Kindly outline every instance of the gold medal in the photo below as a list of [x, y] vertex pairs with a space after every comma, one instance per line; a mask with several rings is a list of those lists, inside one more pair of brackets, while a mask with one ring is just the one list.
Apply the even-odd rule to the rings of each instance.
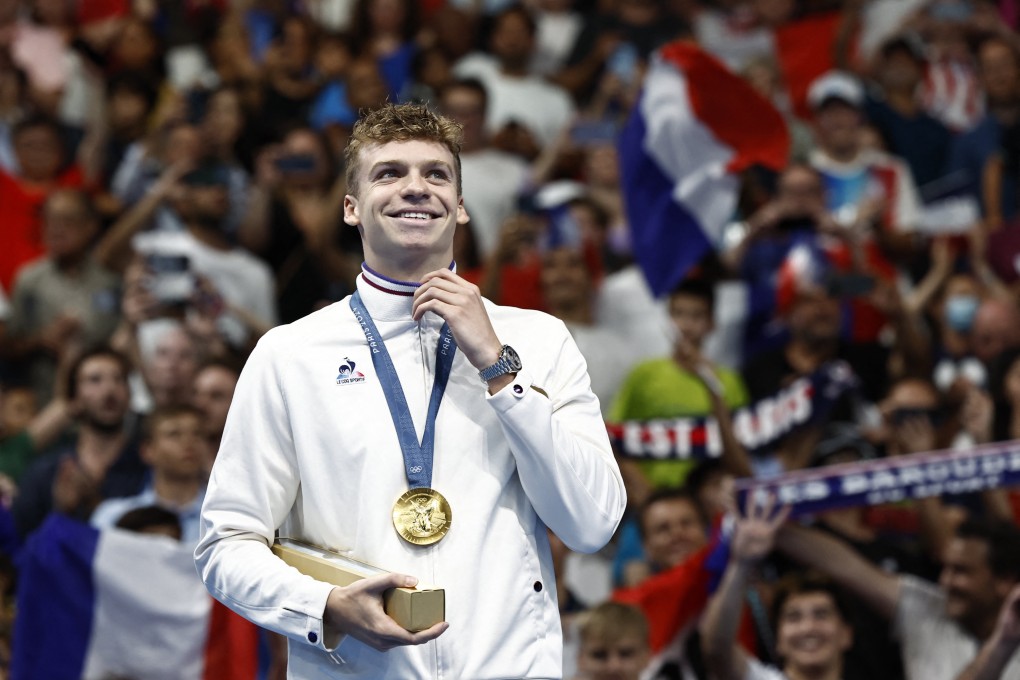
[[418, 487], [408, 491], [398, 498], [393, 507], [392, 516], [394, 525], [399, 535], [408, 542], [418, 545], [430, 545], [442, 539], [448, 531], [452, 520], [452, 510], [447, 500], [436, 490], [425, 487]]

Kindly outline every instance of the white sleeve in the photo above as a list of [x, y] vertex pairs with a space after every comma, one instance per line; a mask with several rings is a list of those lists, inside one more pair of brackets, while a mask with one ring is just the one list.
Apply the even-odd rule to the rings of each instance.
[[903, 575], [899, 577], [900, 586], [899, 590], [900, 594], [893, 617], [891, 634], [895, 640], [906, 641], [914, 635], [921, 624], [934, 618], [940, 618], [944, 616], [945, 597], [941, 590], [933, 584], [911, 575]]
[[746, 654], [747, 668], [743, 680], [788, 680], [787, 676], [776, 668], [762, 664], [759, 660]]
[[627, 504], [623, 481], [613, 455], [597, 400], [591, 391], [584, 360], [564, 325], [559, 321], [562, 332], [554, 354], [550, 384], [539, 386], [548, 396], [537, 390], [527, 369], [527, 357], [522, 356], [523, 370], [518, 373], [514, 382], [487, 399], [497, 413], [515, 459], [522, 486], [540, 518], [572, 550], [589, 553], [602, 548], [612, 536]]
[[282, 391], [279, 372], [283, 354], [272, 346], [277, 334], [271, 332], [263, 337], [249, 358], [240, 377], [228, 416], [219, 452], [213, 468], [202, 510], [200, 540], [194, 555], [201, 575], [212, 596], [257, 625], [330, 652], [340, 640], [326, 641], [322, 618], [332, 585], [314, 580], [282, 562], [269, 550], [276, 530], [289, 514], [299, 491], [299, 473], [286, 399]]

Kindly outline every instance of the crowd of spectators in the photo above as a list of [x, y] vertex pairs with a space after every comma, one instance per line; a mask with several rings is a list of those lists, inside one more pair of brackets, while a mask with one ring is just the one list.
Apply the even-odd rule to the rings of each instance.
[[[823, 513], [807, 527], [766, 506], [733, 507], [733, 479], [1020, 439], [1020, 8], [1014, 0], [406, 0], [0, 0], [0, 500], [14, 524], [0, 563], [0, 665], [7, 666], [18, 548], [55, 512], [105, 528], [161, 533], [186, 543], [195, 541], [204, 486], [244, 359], [265, 331], [346, 297], [361, 269], [360, 236], [343, 222], [343, 149], [358, 112], [391, 100], [424, 102], [463, 125], [463, 195], [471, 220], [456, 233], [456, 270], [496, 303], [544, 310], [565, 322], [588, 364], [592, 385], [610, 425], [685, 418], [712, 422], [719, 440], [711, 456], [645, 456], [616, 441], [630, 504], [614, 542], [596, 556], [574, 555], [552, 536], [564, 628], [566, 677], [605, 678], [1020, 678], [1016, 664], [1002, 671], [1020, 640], [1020, 502], [1010, 489]], [[691, 39], [743, 77], [784, 115], [791, 140], [789, 166], [777, 173], [756, 166], [741, 174], [739, 207], [712, 252], [664, 299], [655, 299], [634, 260], [615, 139], [639, 98], [643, 76], [658, 46]], [[738, 435], [738, 413], [806, 378], [817, 381], [837, 370], [844, 375], [837, 396], [816, 389], [809, 422], [751, 445]], [[268, 673], [283, 672], [278, 654]]]

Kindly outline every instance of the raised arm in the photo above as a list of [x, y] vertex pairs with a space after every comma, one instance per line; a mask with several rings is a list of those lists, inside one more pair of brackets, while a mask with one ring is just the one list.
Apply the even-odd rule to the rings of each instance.
[[[626, 498], [623, 482], [612, 453], [602, 415], [590, 387], [584, 360], [563, 323], [552, 319], [535, 323], [528, 331], [546, 339], [543, 353], [553, 361], [547, 384], [533, 384], [527, 356], [521, 356], [525, 367], [517, 374], [505, 374], [490, 381], [488, 401], [498, 417], [516, 463], [521, 484], [540, 519], [572, 550], [590, 553], [602, 548], [611, 538], [623, 514]], [[504, 339], [500, 339], [493, 327], [478, 288], [446, 269], [428, 274], [415, 294], [413, 316], [417, 319], [430, 310], [446, 320], [464, 356], [479, 371], [497, 362]]]
[[864, 558], [844, 542], [819, 531], [790, 524], [780, 530], [777, 540], [777, 548], [799, 563], [826, 574], [840, 585], [850, 590], [872, 608], [883, 616], [890, 619], [894, 616], [900, 593], [900, 584], [897, 578], [883, 571]]
[[749, 496], [747, 512], [737, 523], [730, 549], [730, 558], [719, 589], [710, 600], [700, 626], [702, 650], [705, 662], [712, 676], [717, 680], [743, 680], [747, 673], [748, 655], [736, 642], [744, 595], [757, 564], [770, 553], [774, 545], [777, 531], [789, 514], [789, 507], [774, 513], [774, 500], [772, 496], [763, 503], [755, 503]]

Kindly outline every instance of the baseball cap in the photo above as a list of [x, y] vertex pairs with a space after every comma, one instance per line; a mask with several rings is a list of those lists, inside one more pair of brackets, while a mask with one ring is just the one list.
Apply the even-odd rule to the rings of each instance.
[[848, 73], [840, 71], [829, 71], [812, 82], [808, 92], [808, 102], [812, 109], [817, 110], [827, 103], [834, 100], [843, 102], [859, 109], [864, 104], [864, 90], [856, 78]]

